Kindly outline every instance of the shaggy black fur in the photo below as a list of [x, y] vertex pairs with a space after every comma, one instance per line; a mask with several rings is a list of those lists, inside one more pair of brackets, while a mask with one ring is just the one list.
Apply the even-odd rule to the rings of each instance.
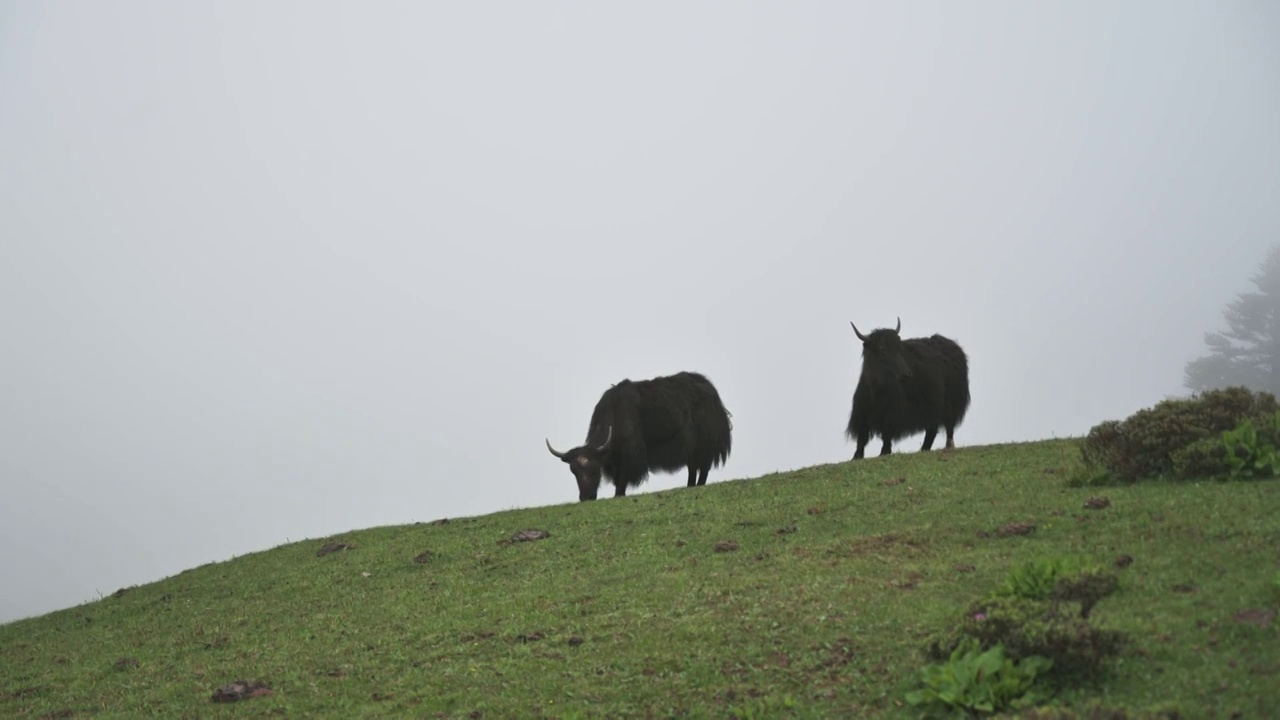
[[731, 419], [716, 389], [704, 375], [692, 372], [681, 372], [674, 375], [639, 381], [623, 380], [604, 392], [594, 409], [584, 444], [564, 452], [556, 451], [547, 440], [549, 451], [569, 465], [577, 481], [580, 501], [595, 500], [602, 476], [615, 486], [615, 497], [625, 496], [627, 488], [643, 485], [652, 471], [674, 472], [683, 467], [688, 467], [688, 486], [705, 485], [710, 468], [723, 465], [731, 451]]
[[864, 336], [854, 327], [854, 331], [863, 342], [863, 361], [860, 379], [855, 391], [846, 435], [858, 442], [853, 459], [862, 459], [871, 435], [879, 435], [883, 441], [881, 455], [891, 454], [891, 443], [921, 431], [925, 433], [921, 451], [930, 451], [940, 425], [946, 428], [946, 449], [954, 448], [954, 430], [963, 420], [970, 403], [967, 356], [955, 341], [937, 334], [926, 338], [900, 339], [900, 319], [897, 329], [878, 329]]

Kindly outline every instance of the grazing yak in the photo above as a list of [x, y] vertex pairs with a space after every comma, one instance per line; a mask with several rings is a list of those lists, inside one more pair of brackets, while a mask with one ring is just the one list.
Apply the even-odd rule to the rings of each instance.
[[863, 342], [861, 375], [854, 393], [846, 434], [858, 443], [853, 459], [863, 459], [865, 447], [872, 435], [879, 435], [883, 441], [881, 456], [891, 454], [891, 445], [895, 441], [923, 431], [925, 435], [921, 451], [930, 451], [940, 425], [946, 428], [946, 449], [954, 449], [954, 430], [963, 420], [970, 403], [967, 356], [955, 341], [937, 334], [926, 338], [901, 339], [900, 335], [901, 323], [899, 318], [895, 330], [877, 329], [864, 336], [851, 321], [856, 336]]
[[555, 449], [546, 441], [548, 451], [568, 464], [577, 482], [580, 502], [596, 499], [602, 476], [614, 485], [616, 497], [626, 496], [626, 489], [644, 484], [651, 471], [675, 472], [682, 467], [688, 467], [688, 486], [705, 485], [710, 468], [724, 464], [731, 451], [731, 420], [716, 389], [705, 376], [691, 371], [639, 381], [622, 380], [604, 392], [594, 409], [584, 444], [564, 452]]

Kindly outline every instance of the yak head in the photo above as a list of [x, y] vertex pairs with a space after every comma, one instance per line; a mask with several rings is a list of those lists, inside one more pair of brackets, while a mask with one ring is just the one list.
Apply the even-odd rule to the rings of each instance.
[[564, 452], [558, 451], [550, 445], [549, 438], [546, 442], [548, 450], [556, 457], [568, 464], [577, 482], [580, 501], [596, 500], [602, 474], [602, 463], [612, 441], [612, 427], [610, 425], [605, 441], [597, 446], [583, 445]]
[[866, 335], [858, 331], [855, 325], [851, 322], [854, 332], [863, 344], [863, 373], [876, 380], [885, 381], [893, 380], [898, 381], [912, 377], [912, 371], [904, 356], [902, 340], [900, 336], [901, 323], [898, 317], [896, 328], [892, 330], [886, 329], [877, 329]]

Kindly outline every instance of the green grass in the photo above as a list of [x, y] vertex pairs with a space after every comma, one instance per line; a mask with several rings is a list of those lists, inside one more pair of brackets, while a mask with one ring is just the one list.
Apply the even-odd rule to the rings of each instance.
[[[1034, 557], [1068, 555], [1108, 565], [1124, 553], [1134, 559], [1120, 574], [1120, 591], [1096, 606], [1091, 621], [1131, 632], [1135, 641], [1103, 685], [1059, 697], [1064, 705], [1094, 700], [1134, 710], [1171, 702], [1187, 717], [1262, 717], [1280, 704], [1280, 621], [1263, 628], [1232, 619], [1239, 610], [1275, 606], [1280, 540], [1280, 482], [1149, 483], [1099, 489], [1067, 487], [1079, 454], [1074, 440], [1060, 440], [878, 458], [626, 498], [525, 509], [434, 524], [376, 528], [300, 542], [205, 566], [78, 607], [0, 626], [0, 717], [733, 717], [912, 717], [902, 698], [918, 678], [925, 636], [951, 625], [968, 602], [992, 591], [1014, 565]], [[242, 678], [267, 683], [274, 694], [221, 705], [209, 700], [215, 688]], [[1030, 535], [1002, 538], [992, 530], [1012, 521], [1036, 523]], [[503, 545], [499, 542], [528, 527], [547, 530], [548, 539]], [[316, 551], [330, 538], [354, 544], [353, 549], [317, 557]], [[1083, 509], [1084, 500], [1099, 493], [1112, 500], [1105, 510]], [[717, 552], [717, 542], [736, 541], [737, 551]]]

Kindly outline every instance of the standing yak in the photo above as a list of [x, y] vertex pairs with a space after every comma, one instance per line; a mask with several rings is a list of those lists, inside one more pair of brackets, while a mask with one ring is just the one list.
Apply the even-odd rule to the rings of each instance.
[[867, 335], [860, 333], [851, 321], [854, 331], [863, 344], [861, 375], [854, 394], [846, 435], [858, 442], [853, 459], [863, 459], [865, 447], [872, 435], [879, 435], [883, 441], [881, 455], [891, 454], [891, 445], [895, 441], [923, 431], [925, 435], [921, 451], [930, 451], [940, 425], [946, 428], [946, 449], [954, 449], [954, 430], [963, 421], [970, 402], [967, 356], [955, 341], [937, 334], [927, 338], [902, 339], [900, 335], [901, 323], [899, 318], [895, 330], [877, 329]]
[[724, 464], [731, 451], [731, 421], [716, 389], [705, 376], [692, 372], [681, 372], [674, 375], [633, 382], [625, 379], [605, 391], [595, 407], [584, 444], [562, 453], [546, 442], [551, 453], [568, 464], [577, 482], [580, 502], [596, 499], [602, 475], [615, 486], [615, 497], [625, 496], [627, 488], [642, 485], [653, 471], [673, 472], [688, 467], [688, 486], [705, 485], [710, 468]]

